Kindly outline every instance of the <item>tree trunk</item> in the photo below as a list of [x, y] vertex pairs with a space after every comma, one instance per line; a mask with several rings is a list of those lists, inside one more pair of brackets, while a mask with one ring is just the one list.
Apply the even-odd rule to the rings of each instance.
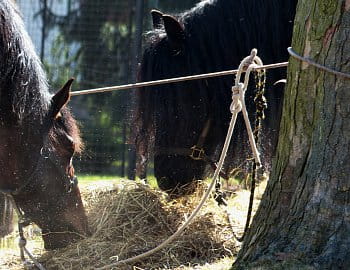
[[[350, 120], [350, 80], [326, 72], [291, 57], [288, 72], [283, 112], [281, 123], [278, 147], [269, 183], [258, 210], [233, 268], [279, 262], [286, 265], [286, 261], [312, 266], [318, 269], [350, 269]], [[321, 64], [346, 73], [350, 73], [350, 0], [299, 0], [293, 38], [293, 48], [296, 52]]]
[[[135, 15], [135, 29], [133, 49], [132, 62], [132, 78], [133, 82], [137, 82], [138, 64], [141, 58], [142, 50], [142, 36], [143, 26], [144, 4], [145, 4], [143, 0], [136, 0]], [[136, 176], [136, 148], [133, 143], [129, 145], [128, 154], [128, 166], [127, 173], [128, 179], [135, 180]], [[130, 110], [133, 112], [135, 109], [135, 89], [130, 91], [131, 95], [130, 100], [130, 106], [131, 106]], [[131, 123], [130, 128], [130, 132], [132, 133], [134, 132], [134, 128]]]
[[13, 210], [12, 205], [8, 197], [4, 196], [1, 192], [0, 195], [0, 238], [1, 238], [7, 235], [13, 231], [13, 225], [12, 221], [13, 217]]

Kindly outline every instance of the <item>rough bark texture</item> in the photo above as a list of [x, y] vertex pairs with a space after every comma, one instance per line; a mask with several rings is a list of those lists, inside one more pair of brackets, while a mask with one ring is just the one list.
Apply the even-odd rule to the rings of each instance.
[[[291, 58], [290, 60], [278, 148], [270, 180], [258, 211], [253, 221], [251, 229], [244, 242], [234, 267], [255, 263], [255, 265], [267, 260], [271, 262], [293, 260], [320, 269], [350, 269], [350, 121], [350, 80], [338, 77]], [[350, 73], [350, 0], [299, 0], [293, 38], [293, 47], [295, 51], [335, 70]]]
[[13, 209], [10, 200], [2, 194], [0, 192], [0, 238], [1, 238], [7, 235], [12, 232], [13, 228], [12, 217], [13, 219]]

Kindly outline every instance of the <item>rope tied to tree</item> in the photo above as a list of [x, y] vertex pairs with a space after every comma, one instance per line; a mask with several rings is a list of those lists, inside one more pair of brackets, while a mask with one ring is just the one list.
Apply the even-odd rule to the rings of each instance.
[[[262, 66], [262, 61], [257, 55], [257, 50], [253, 49], [250, 55], [242, 60], [237, 73], [235, 84], [232, 88], [233, 95], [232, 96], [232, 102], [230, 108], [232, 115], [225, 141], [218, 163], [217, 167], [214, 173], [213, 178], [208, 188], [208, 189], [202, 197], [200, 202], [185, 222], [178, 228], [176, 232], [156, 247], [146, 252], [127, 259], [106, 265], [97, 269], [99, 270], [108, 269], [143, 259], [148, 256], [149, 256], [162, 249], [170, 243], [185, 230], [194, 219], [212, 192], [216, 184], [225, 160], [232, 137], [238, 113], [242, 111], [245, 121], [250, 143], [256, 164], [261, 165], [259, 154], [255, 142], [254, 136], [250, 124], [247, 111], [245, 106], [244, 95], [249, 83], [249, 78], [251, 71]], [[239, 82], [242, 72], [246, 72], [245, 75], [244, 83]]]

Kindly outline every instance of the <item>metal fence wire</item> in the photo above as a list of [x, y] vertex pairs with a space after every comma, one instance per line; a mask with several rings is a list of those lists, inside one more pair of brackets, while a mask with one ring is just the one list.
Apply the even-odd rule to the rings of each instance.
[[[16, 0], [22, 13], [28, 31], [48, 73], [50, 83], [53, 91], [58, 90], [69, 77], [76, 77], [73, 89], [107, 86], [132, 81], [130, 69], [130, 50], [133, 40], [134, 1], [121, 1], [69, 0]], [[128, 150], [125, 139], [127, 115], [126, 100], [128, 100], [128, 93], [111, 93], [111, 94], [92, 97], [73, 98], [70, 104], [73, 113], [81, 125], [82, 135], [85, 145], [85, 150], [75, 163], [80, 173], [124, 174], [126, 148]]]
[[[58, 90], [70, 76], [76, 78], [73, 86], [73, 90], [96, 88], [136, 82], [134, 67], [138, 63], [134, 61], [137, 28], [136, 21], [138, 0], [16, 0], [23, 16], [26, 27], [48, 74], [49, 80], [53, 91]], [[86, 146], [82, 156], [74, 161], [79, 173], [99, 173], [124, 175], [129, 159], [130, 169], [134, 167], [131, 156], [133, 147], [127, 141], [130, 131], [130, 117], [132, 94], [128, 91], [110, 93], [102, 95], [90, 95], [72, 98], [70, 105], [73, 113], [81, 125], [82, 136]], [[143, 1], [142, 11], [141, 34], [151, 28], [149, 12], [152, 8], [158, 8], [170, 12], [178, 12], [191, 7], [200, 0], [185, 0], [181, 1], [163, 0]]]

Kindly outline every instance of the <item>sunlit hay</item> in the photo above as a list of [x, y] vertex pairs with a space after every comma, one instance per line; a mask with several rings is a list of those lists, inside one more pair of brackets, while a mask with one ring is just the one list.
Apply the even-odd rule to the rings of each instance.
[[[154, 248], [169, 237], [182, 224], [199, 202], [201, 195], [205, 192], [206, 184], [201, 184], [197, 189], [196, 193], [170, 201], [165, 193], [152, 189], [148, 186], [126, 181], [115, 189], [91, 190], [87, 193], [83, 191], [83, 196], [85, 201], [90, 225], [93, 235], [67, 248], [47, 254], [41, 258], [48, 269], [91, 269], [134, 256]], [[140, 267], [134, 269], [168, 269], [184, 265], [204, 264], [226, 256], [231, 256], [236, 253], [236, 243], [234, 239], [224, 211], [218, 207], [214, 200], [209, 200], [193, 223], [188, 228], [185, 233], [161, 251], [139, 262], [125, 266], [119, 266], [114, 269], [130, 269], [134, 266]]]
[[[242, 189], [235, 193], [235, 194], [228, 202], [228, 211], [230, 219], [230, 223], [236, 235], [239, 237], [243, 236], [244, 226], [245, 226], [247, 217], [249, 202], [251, 194], [249, 190]], [[257, 210], [266, 187], [268, 179], [267, 181], [266, 177], [261, 183], [256, 186], [254, 197], [251, 222]]]

